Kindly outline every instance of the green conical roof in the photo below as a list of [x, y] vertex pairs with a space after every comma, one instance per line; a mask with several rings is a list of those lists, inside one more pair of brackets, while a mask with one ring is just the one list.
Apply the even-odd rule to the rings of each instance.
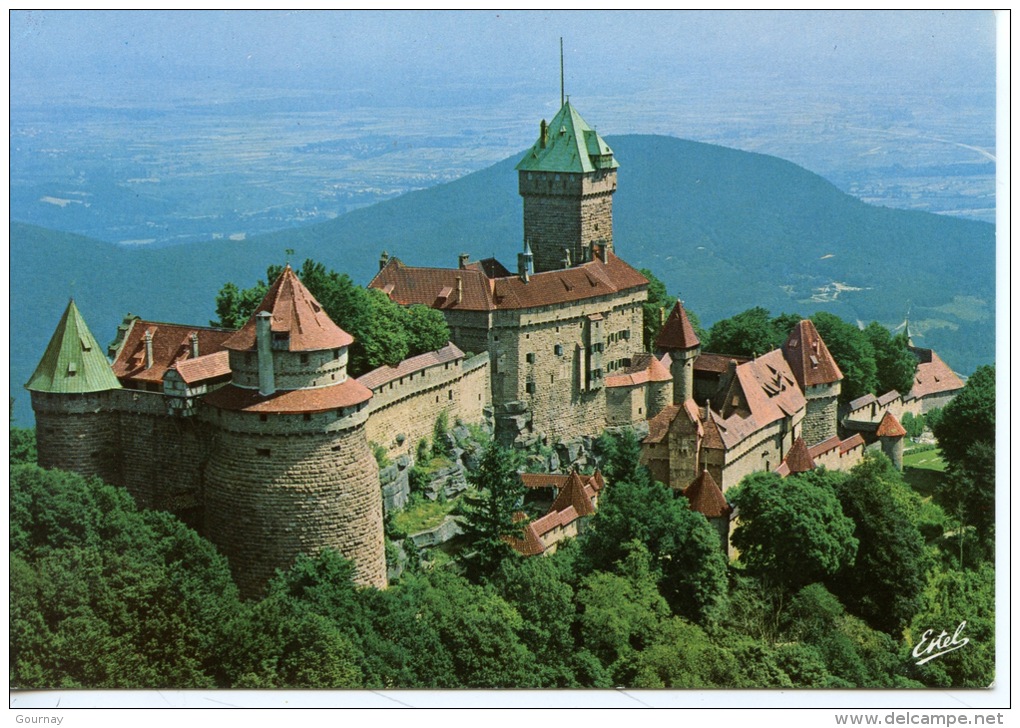
[[69, 303], [34, 373], [25, 387], [32, 391], [54, 393], [83, 393], [116, 389], [121, 387], [100, 347], [90, 331], [72, 299]]
[[609, 146], [584, 120], [568, 100], [548, 125], [544, 147], [542, 135], [517, 165], [516, 170], [525, 171], [579, 173], [592, 172], [598, 169], [616, 169], [618, 165]]

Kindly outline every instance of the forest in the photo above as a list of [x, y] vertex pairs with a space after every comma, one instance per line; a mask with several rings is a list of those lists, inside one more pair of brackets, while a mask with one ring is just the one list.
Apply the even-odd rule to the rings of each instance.
[[[547, 557], [521, 557], [506, 544], [521, 524], [513, 519], [520, 497], [517, 454], [490, 442], [472, 482], [481, 496], [463, 515], [470, 544], [467, 558], [439, 566], [419, 557], [384, 591], [353, 586], [352, 565], [332, 550], [302, 558], [275, 578], [260, 599], [240, 600], [225, 559], [203, 538], [168, 513], [138, 509], [127, 492], [94, 479], [36, 466], [32, 430], [11, 427], [11, 503], [10, 688], [670, 688], [833, 688], [986, 687], [994, 678], [995, 632], [994, 575], [994, 367], [982, 367], [931, 424], [947, 472], [921, 488], [877, 453], [847, 473], [816, 471], [783, 479], [769, 472], [751, 475], [726, 494], [741, 516], [731, 540], [739, 555], [728, 562], [708, 521], [638, 464], [639, 442], [632, 432], [600, 437], [598, 447], [607, 484], [600, 506], [581, 535]], [[943, 630], [952, 635], [961, 623], [967, 646], [920, 664], [915, 651]]]

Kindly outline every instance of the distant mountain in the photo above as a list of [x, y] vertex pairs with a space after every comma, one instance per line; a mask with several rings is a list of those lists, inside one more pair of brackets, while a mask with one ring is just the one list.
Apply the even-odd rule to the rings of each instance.
[[[780, 312], [812, 313], [825, 309], [851, 320], [899, 325], [910, 307], [911, 331], [918, 345], [934, 347], [956, 371], [966, 374], [994, 359], [995, 253], [994, 227], [986, 223], [868, 205], [844, 193], [820, 177], [782, 159], [661, 136], [622, 136], [608, 139], [621, 165], [614, 212], [616, 253], [636, 267], [649, 267], [706, 324], [756, 305]], [[267, 264], [314, 258], [364, 284], [371, 279], [383, 249], [412, 265], [455, 265], [460, 251], [477, 258], [496, 256], [512, 267], [522, 241], [522, 213], [514, 168], [516, 157], [455, 181], [348, 213], [332, 221], [235, 242], [222, 240], [158, 249], [130, 248], [11, 222], [11, 384], [20, 422], [31, 418], [23, 388], [71, 295], [100, 343], [111, 340], [122, 317], [130, 311], [149, 319], [205, 324], [213, 317], [215, 293], [226, 280], [246, 287], [264, 275]]]

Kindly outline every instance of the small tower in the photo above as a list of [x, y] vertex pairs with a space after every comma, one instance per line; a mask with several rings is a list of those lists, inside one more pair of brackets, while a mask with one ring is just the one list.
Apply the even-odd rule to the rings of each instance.
[[612, 197], [617, 185], [617, 163], [609, 146], [581, 117], [567, 100], [549, 124], [541, 121], [539, 138], [518, 164], [520, 194], [523, 200], [524, 238], [534, 251], [534, 270], [539, 273], [563, 267], [587, 262], [596, 246], [601, 246], [607, 253], [613, 249], [612, 214]]
[[837, 402], [841, 387], [842, 373], [811, 320], [806, 319], [799, 322], [790, 333], [783, 347], [783, 353], [807, 401], [802, 430], [802, 436], [809, 447], [837, 435], [838, 406]]
[[903, 470], [904, 437], [908, 434], [895, 416], [887, 410], [876, 430], [876, 434], [881, 444], [882, 451], [899, 471]]
[[700, 343], [681, 301], [677, 300], [676, 304], [660, 331], [655, 343], [656, 351], [669, 353], [672, 362], [670, 369], [673, 376], [673, 404], [682, 404], [693, 397], [693, 369], [694, 361], [700, 353]]
[[701, 513], [716, 529], [719, 535], [721, 548], [724, 553], [728, 553], [730, 521], [733, 509], [726, 500], [724, 494], [706, 467], [682, 492], [689, 502], [691, 510]]
[[25, 387], [30, 391], [32, 406], [35, 413], [38, 460], [40, 466], [68, 470], [87, 476], [95, 475], [113, 483], [118, 482], [113, 448], [116, 442], [114, 415], [110, 410], [109, 393], [122, 387], [72, 299], [66, 308], [40, 362]]
[[203, 415], [217, 436], [205, 472], [206, 534], [226, 556], [243, 595], [258, 595], [278, 568], [287, 569], [298, 555], [333, 548], [354, 562], [356, 582], [381, 588], [386, 586], [382, 504], [377, 465], [364, 432], [371, 391], [347, 375], [348, 349], [354, 338], [333, 323], [288, 265], [247, 323], [224, 344], [229, 353], [232, 382], [205, 397]]

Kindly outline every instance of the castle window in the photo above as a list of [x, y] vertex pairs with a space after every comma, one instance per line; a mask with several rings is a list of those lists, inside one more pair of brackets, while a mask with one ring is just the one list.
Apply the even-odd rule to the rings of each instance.
[[256, 454], [261, 457], [271, 457], [271, 450], [268, 448], [256, 448]]
[[309, 355], [303, 352], [300, 356], [300, 363], [304, 365], [308, 364], [309, 360]]
[[312, 417], [310, 413], [304, 413], [303, 416], [304, 421], [311, 421]]
[[448, 391], [448, 400], [453, 400], [453, 391], [454, 390], [450, 389]]
[[532, 364], [534, 364], [536, 358], [534, 352], [530, 352], [526, 354], [526, 359], [527, 363]]
[[268, 419], [268, 415], [264, 414], [260, 414], [259, 418], [261, 422], [266, 422]]
[[534, 382], [526, 382], [526, 394], [534, 394], [536, 390], [536, 386]]
[[554, 354], [557, 356], [562, 356], [564, 352], [564, 348], [563, 345], [558, 343], [554, 347]]

